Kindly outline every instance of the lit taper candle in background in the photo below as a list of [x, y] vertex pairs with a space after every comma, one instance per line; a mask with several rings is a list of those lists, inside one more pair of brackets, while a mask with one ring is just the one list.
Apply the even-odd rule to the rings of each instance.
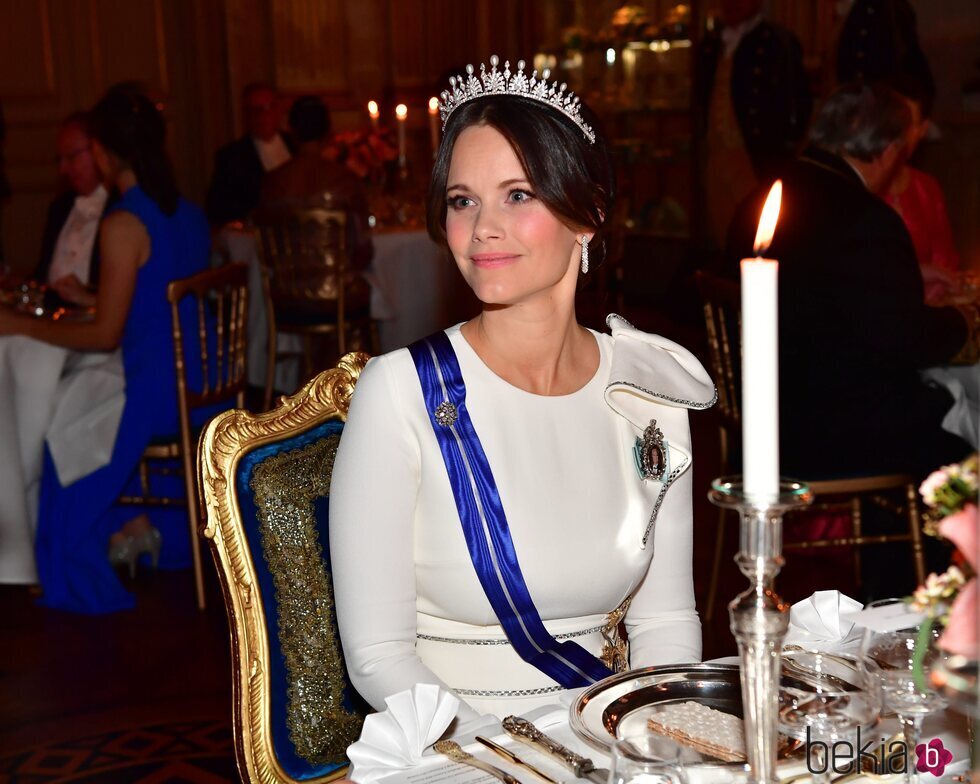
[[438, 119], [439, 111], [439, 100], [435, 97], [430, 97], [428, 105], [430, 136], [433, 158], [436, 156], [440, 140]]
[[368, 102], [368, 110], [373, 129], [377, 131], [380, 114], [378, 103], [372, 100]]
[[407, 106], [404, 104], [398, 104], [395, 110], [397, 122], [398, 158], [400, 168], [405, 166], [407, 161], [406, 154], [406, 144], [405, 127], [407, 116]]
[[771, 243], [779, 213], [782, 185], [778, 179], [771, 188], [761, 215], [754, 246], [756, 257], [741, 260], [742, 372], [743, 473], [745, 495], [759, 499], [774, 499], [779, 492], [778, 359], [778, 261], [762, 258]]

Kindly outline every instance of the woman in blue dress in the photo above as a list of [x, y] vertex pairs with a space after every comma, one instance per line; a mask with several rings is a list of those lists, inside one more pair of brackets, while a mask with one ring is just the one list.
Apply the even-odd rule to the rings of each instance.
[[[126, 386], [126, 401], [110, 463], [65, 487], [60, 484], [47, 448], [42, 479], [36, 548], [37, 567], [43, 592], [41, 604], [65, 610], [88, 613], [110, 612], [134, 606], [134, 597], [122, 586], [107, 557], [107, 548], [115, 561], [131, 561], [143, 551], [157, 558], [162, 540], [168, 544], [163, 556], [172, 560], [189, 551], [186, 523], [165, 527], [162, 535], [145, 514], [114, 508], [115, 501], [136, 473], [139, 458], [152, 439], [177, 433], [178, 417], [170, 308], [166, 295], [168, 282], [204, 270], [209, 262], [209, 230], [202, 211], [180, 197], [165, 150], [165, 121], [154, 104], [135, 90], [111, 90], [91, 111], [93, 155], [108, 186], [116, 188], [122, 197], [103, 221], [99, 235], [102, 263], [94, 319], [86, 323], [67, 323], [0, 314], [0, 333], [18, 333], [78, 351], [110, 351], [121, 347]], [[200, 372], [199, 362], [188, 362], [188, 370]], [[199, 379], [189, 378], [191, 387], [199, 385]]]

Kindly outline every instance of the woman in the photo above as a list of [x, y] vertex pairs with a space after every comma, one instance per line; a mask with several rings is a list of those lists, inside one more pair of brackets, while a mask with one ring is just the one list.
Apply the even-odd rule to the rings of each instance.
[[914, 81], [895, 79], [894, 85], [908, 101], [912, 114], [912, 121], [907, 132], [903, 160], [888, 184], [884, 198], [901, 216], [913, 242], [923, 279], [927, 303], [941, 303], [956, 285], [956, 280], [961, 271], [961, 261], [954, 244], [951, 227], [942, 190], [937, 180], [925, 172], [910, 165], [909, 161], [926, 135], [930, 124], [931, 102], [925, 90]]
[[355, 688], [378, 709], [386, 697], [420, 682], [440, 683], [463, 698], [459, 719], [523, 712], [625, 665], [614, 631], [624, 612], [635, 666], [698, 660], [701, 646], [692, 582], [691, 451], [687, 412], [714, 402], [714, 386], [696, 359], [679, 345], [636, 330], [617, 316], [610, 317], [612, 336], [589, 331], [576, 322], [574, 299], [579, 276], [600, 260], [606, 216], [612, 215], [613, 177], [605, 143], [586, 122], [584, 107], [547, 102], [523, 74], [498, 73], [495, 57], [485, 83], [504, 82], [507, 91], [476, 92], [462, 80], [444, 100], [445, 131], [429, 189], [429, 231], [447, 244], [464, 278], [484, 305], [476, 317], [422, 342], [371, 361], [359, 378], [337, 457], [331, 486], [330, 541], [338, 617], [347, 666]]
[[[94, 319], [83, 323], [66, 323], [0, 313], [0, 334], [16, 333], [79, 351], [110, 351], [121, 348], [126, 384], [126, 402], [109, 464], [63, 488], [47, 451], [42, 479], [36, 550], [43, 605], [92, 614], [133, 607], [134, 601], [113, 572], [105, 553], [108, 542], [115, 560], [131, 561], [143, 551], [158, 557], [162, 538], [144, 514], [127, 521], [110, 542], [110, 535], [133, 510], [112, 510], [114, 502], [135, 474], [139, 459], [152, 437], [173, 435], [178, 427], [170, 308], [165, 294], [169, 281], [199, 272], [208, 264], [209, 232], [202, 211], [180, 198], [164, 148], [165, 122], [151, 100], [129, 89], [110, 91], [91, 112], [93, 155], [107, 185], [122, 195], [103, 221], [100, 232], [101, 268]], [[173, 527], [175, 540], [186, 535], [186, 525]], [[199, 372], [199, 362], [190, 362], [189, 373]]]

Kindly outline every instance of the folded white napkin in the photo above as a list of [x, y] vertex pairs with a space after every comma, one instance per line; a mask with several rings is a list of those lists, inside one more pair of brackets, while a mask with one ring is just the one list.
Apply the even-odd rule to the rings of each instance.
[[425, 749], [441, 737], [456, 715], [459, 705], [458, 697], [433, 684], [416, 684], [413, 688], [396, 694], [386, 699], [387, 710], [369, 715], [365, 720], [359, 740], [348, 748], [347, 755], [353, 767], [348, 777], [360, 784], [369, 784], [395, 771], [410, 768], [420, 763]]
[[857, 646], [860, 642], [863, 630], [850, 621], [842, 619], [841, 615], [858, 611], [863, 607], [861, 603], [835, 590], [815, 591], [809, 598], [796, 603], [791, 608], [789, 629], [784, 644], [793, 644], [821, 650], [840, 650]]

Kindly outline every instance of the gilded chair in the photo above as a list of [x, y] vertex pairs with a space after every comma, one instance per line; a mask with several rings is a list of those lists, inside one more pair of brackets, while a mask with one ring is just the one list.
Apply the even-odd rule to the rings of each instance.
[[255, 415], [236, 409], [213, 419], [201, 438], [198, 460], [199, 480], [208, 515], [203, 535], [209, 541], [222, 586], [232, 639], [235, 747], [242, 780], [269, 784], [326, 782], [342, 776], [347, 764], [345, 750], [359, 735], [365, 708], [347, 681], [334, 616], [327, 520], [329, 492], [334, 459], [354, 385], [367, 359], [362, 353], [344, 355], [338, 367], [322, 372], [272, 411]]
[[[783, 542], [783, 551], [787, 553], [832, 547], [850, 548], [856, 585], [861, 583], [861, 549], [867, 546], [898, 542], [909, 542], [917, 581], [920, 585], [925, 580], [925, 566], [918, 501], [913, 477], [903, 474], [862, 476], [842, 479], [807, 481], [815, 500], [808, 509], [796, 514], [811, 515], [815, 512], [844, 512], [849, 518], [851, 531], [849, 535]], [[740, 329], [741, 315], [740, 287], [735, 283], [698, 270], [695, 278], [702, 302], [712, 370], [718, 390], [719, 432], [722, 475], [732, 471], [732, 450], [741, 448], [741, 422], [739, 405], [741, 353]], [[864, 510], [867, 503], [885, 508], [906, 520], [908, 529], [903, 533], [867, 535], [863, 532]], [[717, 524], [714, 555], [705, 614], [707, 621], [713, 616], [717, 595], [718, 579], [725, 547], [726, 511], [720, 510]]]
[[[187, 508], [191, 537], [191, 547], [197, 604], [202, 611], [205, 606], [203, 571], [198, 535], [202, 506], [196, 492], [194, 462], [199, 422], [222, 407], [243, 406], [246, 383], [246, 321], [248, 305], [248, 273], [246, 263], [235, 263], [170, 282], [167, 293], [170, 305], [176, 367], [179, 431], [174, 437], [154, 440], [145, 450], [139, 464], [139, 493], [122, 495], [117, 503], [129, 505]], [[183, 476], [184, 495], [173, 495], [153, 491], [151, 477], [155, 475], [179, 474]], [[188, 380], [190, 370], [185, 363], [191, 357], [200, 364], [200, 385], [191, 385]], [[186, 335], [187, 315], [192, 313], [195, 329]]]
[[[257, 210], [252, 218], [258, 233], [268, 327], [268, 354], [264, 402], [266, 410], [271, 406], [276, 366], [281, 359], [303, 359], [304, 379], [312, 375], [315, 363], [314, 342], [326, 337], [333, 337], [332, 353], [327, 361], [331, 364], [348, 351], [355, 333], [372, 352], [377, 350], [376, 327], [370, 316], [370, 290], [366, 281], [351, 268], [348, 250], [348, 213], [343, 210], [283, 207]], [[303, 342], [302, 355], [278, 351], [277, 333], [301, 335]]]

